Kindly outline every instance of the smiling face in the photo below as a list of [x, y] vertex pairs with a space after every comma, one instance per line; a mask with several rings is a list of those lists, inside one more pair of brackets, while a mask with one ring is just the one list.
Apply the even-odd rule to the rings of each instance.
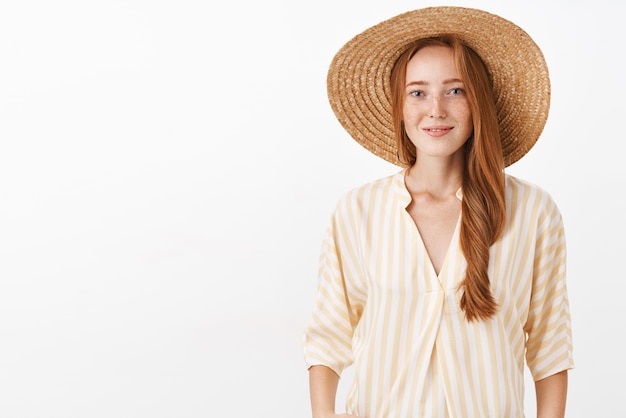
[[451, 48], [443, 46], [428, 46], [419, 50], [409, 61], [406, 70], [406, 80], [404, 92], [403, 121], [407, 136], [415, 146], [417, 151], [417, 161], [426, 158], [442, 158], [449, 159], [462, 156], [463, 151], [462, 147], [471, 135], [473, 130], [472, 116], [465, 90], [465, 86], [455, 67], [454, 54]]

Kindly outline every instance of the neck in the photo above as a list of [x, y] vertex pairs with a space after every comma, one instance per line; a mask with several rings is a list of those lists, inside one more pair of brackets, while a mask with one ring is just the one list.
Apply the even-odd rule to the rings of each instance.
[[420, 194], [425, 193], [437, 198], [445, 198], [455, 194], [462, 185], [463, 171], [463, 164], [458, 160], [447, 160], [429, 159], [426, 161], [418, 161], [406, 171], [406, 184], [409, 191], [413, 194]]

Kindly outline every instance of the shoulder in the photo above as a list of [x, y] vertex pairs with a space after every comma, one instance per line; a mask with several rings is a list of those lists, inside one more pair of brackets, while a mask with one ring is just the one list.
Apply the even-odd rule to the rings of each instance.
[[545, 203], [550, 203], [554, 204], [554, 200], [549, 192], [541, 186], [521, 178], [507, 174], [505, 175], [506, 181], [506, 189], [507, 195], [522, 201], [534, 200]]
[[360, 207], [364, 206], [368, 206], [375, 203], [382, 203], [399, 194], [403, 194], [403, 189], [406, 190], [404, 184], [404, 170], [394, 174], [377, 179], [360, 185], [351, 189], [345, 193], [339, 198], [337, 206], [340, 207], [356, 205]]
[[374, 180], [360, 185], [349, 190], [340, 196], [333, 211], [333, 222], [343, 225], [351, 225], [355, 226], [374, 221], [382, 216], [389, 213], [397, 206], [407, 205], [410, 201], [410, 196], [404, 184], [404, 170], [394, 174], [380, 178]]
[[535, 214], [538, 218], [542, 218], [546, 216], [560, 218], [560, 213], [557, 205], [550, 192], [538, 185], [529, 181], [507, 174], [506, 175], [506, 188], [507, 210], [514, 212], [521, 212], [527, 215]]

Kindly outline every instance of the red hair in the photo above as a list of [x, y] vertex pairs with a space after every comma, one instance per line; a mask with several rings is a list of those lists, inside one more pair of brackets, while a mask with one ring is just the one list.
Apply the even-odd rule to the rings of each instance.
[[407, 64], [419, 49], [429, 46], [443, 46], [453, 49], [456, 69], [464, 83], [472, 116], [473, 133], [464, 146], [465, 160], [462, 185], [463, 191], [460, 238], [460, 245], [467, 262], [465, 276], [459, 287], [464, 289], [460, 304], [468, 321], [488, 319], [497, 312], [498, 306], [491, 291], [488, 270], [491, 245], [498, 239], [503, 232], [506, 220], [504, 170], [504, 162], [493, 90], [486, 66], [477, 54], [453, 35], [418, 40], [402, 54], [396, 62], [391, 74], [391, 90], [393, 123], [398, 149], [398, 158], [403, 166], [415, 165], [417, 149], [406, 134], [403, 119], [403, 111]]

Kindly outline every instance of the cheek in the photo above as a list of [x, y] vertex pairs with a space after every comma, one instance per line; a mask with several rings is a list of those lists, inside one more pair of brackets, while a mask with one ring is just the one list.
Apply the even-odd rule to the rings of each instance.
[[411, 113], [409, 107], [405, 103], [402, 108], [402, 120], [404, 121], [409, 120], [411, 116], [410, 117]]
[[458, 121], [471, 126], [473, 125], [472, 117], [472, 113], [468, 104], [466, 103], [459, 103], [456, 107], [455, 112], [457, 116]]
[[471, 110], [468, 102], [466, 101], [458, 101], [453, 104], [454, 109], [456, 114], [458, 115], [459, 119], [462, 119], [467, 120], [467, 119], [471, 120]]
[[423, 114], [423, 110], [421, 110], [419, 105], [415, 104], [409, 105], [405, 104], [403, 107], [403, 120], [406, 121], [410, 121], [414, 120], [419, 117], [420, 114]]

